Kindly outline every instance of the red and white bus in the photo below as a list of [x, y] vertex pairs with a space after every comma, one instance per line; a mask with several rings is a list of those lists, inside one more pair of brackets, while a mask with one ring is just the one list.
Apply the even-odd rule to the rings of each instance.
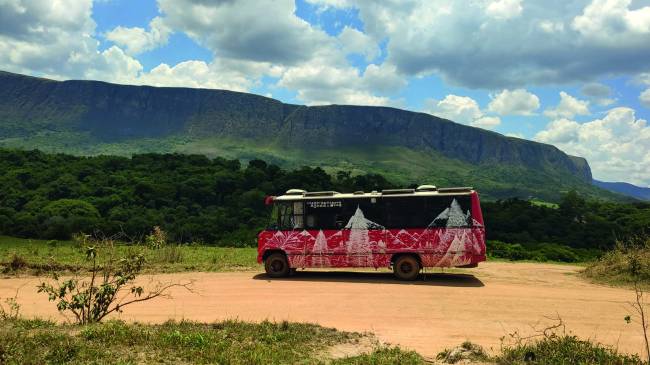
[[272, 277], [283, 277], [298, 268], [355, 267], [391, 267], [398, 278], [405, 280], [414, 280], [422, 267], [476, 267], [478, 263], [486, 260], [485, 229], [477, 191], [467, 187], [449, 188], [437, 188], [431, 185], [423, 185], [415, 189], [395, 189], [369, 192], [340, 193], [331, 191], [312, 192], [296, 189], [288, 190], [285, 195], [267, 198], [266, 204], [273, 204], [273, 214], [271, 226], [258, 234], [258, 263], [264, 263], [267, 274]]

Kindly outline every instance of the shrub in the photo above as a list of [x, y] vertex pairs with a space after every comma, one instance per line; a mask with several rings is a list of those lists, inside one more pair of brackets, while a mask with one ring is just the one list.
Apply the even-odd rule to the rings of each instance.
[[[97, 251], [94, 246], [86, 249], [86, 259], [91, 262], [90, 279], [80, 279], [76, 277], [59, 281], [55, 274], [54, 283], [42, 282], [38, 287], [38, 291], [47, 294], [49, 301], [57, 301], [57, 309], [61, 312], [69, 312], [73, 314], [77, 322], [82, 324], [98, 322], [113, 312], [121, 312], [125, 306], [135, 303], [149, 300], [161, 296], [171, 287], [178, 286], [189, 288], [189, 284], [160, 284], [145, 294], [145, 288], [135, 284], [135, 280], [144, 267], [145, 259], [141, 253], [130, 253], [116, 260], [109, 259], [102, 267], [97, 264]], [[127, 292], [126, 295], [119, 297], [124, 288]], [[104, 244], [105, 247], [111, 244]]]

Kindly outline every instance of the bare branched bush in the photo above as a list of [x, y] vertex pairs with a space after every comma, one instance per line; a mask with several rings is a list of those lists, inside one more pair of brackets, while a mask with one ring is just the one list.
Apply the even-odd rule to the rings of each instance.
[[[72, 313], [77, 323], [83, 324], [98, 322], [110, 314], [122, 312], [123, 308], [131, 304], [146, 301], [163, 296], [168, 296], [167, 291], [173, 287], [182, 287], [191, 291], [190, 283], [159, 283], [148, 290], [136, 283], [136, 278], [142, 271], [145, 265], [145, 258], [143, 254], [138, 252], [129, 252], [124, 257], [115, 258], [114, 251], [101, 250], [104, 252], [112, 252], [102, 264], [98, 264], [98, 250], [94, 245], [86, 248], [86, 258], [90, 263], [90, 278], [75, 277], [59, 280], [58, 275], [54, 274], [53, 282], [42, 282], [38, 287], [38, 291], [47, 294], [50, 301], [56, 302], [58, 311], [66, 313]], [[112, 242], [101, 242], [104, 248], [112, 246]]]
[[646, 287], [643, 282], [644, 277], [643, 273], [644, 263], [644, 258], [641, 251], [650, 247], [650, 237], [636, 238], [635, 243], [639, 245], [637, 250], [631, 250], [628, 255], [628, 266], [629, 274], [633, 281], [633, 287], [635, 294], [634, 300], [628, 304], [636, 314], [633, 318], [631, 315], [625, 317], [626, 323], [637, 322], [641, 326], [643, 334], [647, 361], [650, 363], [650, 342], [648, 336], [649, 321], [645, 303], [645, 297], [646, 293], [644, 289]]

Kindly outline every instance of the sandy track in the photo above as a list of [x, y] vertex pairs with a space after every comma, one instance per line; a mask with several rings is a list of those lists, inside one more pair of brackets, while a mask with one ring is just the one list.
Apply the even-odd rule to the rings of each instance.
[[[630, 290], [600, 286], [585, 282], [575, 275], [580, 269], [573, 266], [544, 264], [488, 262], [459, 274], [427, 274], [424, 279], [411, 283], [397, 282], [387, 273], [302, 271], [289, 279], [269, 280], [265, 275], [253, 272], [221, 273], [190, 273], [155, 275], [149, 279], [167, 282], [194, 279], [195, 294], [178, 289], [172, 292], [173, 299], [162, 299], [129, 307], [119, 316], [127, 321], [160, 322], [170, 319], [187, 319], [207, 322], [231, 318], [257, 321], [266, 319], [314, 322], [343, 330], [374, 332], [381, 341], [397, 344], [416, 350], [426, 356], [432, 356], [444, 348], [457, 345], [467, 339], [498, 351], [501, 337], [515, 330], [531, 335], [533, 325], [540, 327], [550, 322], [543, 317], [560, 315], [572, 333], [614, 346], [625, 352], [641, 352], [641, 334], [639, 325], [625, 323], [623, 317], [631, 312], [626, 303], [634, 298]], [[35, 287], [40, 278], [6, 278], [0, 280], [0, 297], [13, 296], [17, 287], [23, 315], [61, 319], [53, 303], [48, 303], [44, 294], [37, 294]]]

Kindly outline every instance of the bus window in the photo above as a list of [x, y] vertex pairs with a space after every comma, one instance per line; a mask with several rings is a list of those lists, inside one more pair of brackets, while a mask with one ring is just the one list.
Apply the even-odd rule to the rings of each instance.
[[293, 229], [293, 207], [291, 203], [283, 202], [278, 204], [279, 218], [279, 225], [281, 230], [289, 230]]
[[269, 223], [267, 227], [267, 230], [278, 230], [279, 228], [280, 215], [279, 212], [279, 205], [277, 204], [273, 204]]
[[304, 203], [301, 201], [295, 201], [297, 202], [293, 202], [293, 229], [303, 229], [304, 227]]

